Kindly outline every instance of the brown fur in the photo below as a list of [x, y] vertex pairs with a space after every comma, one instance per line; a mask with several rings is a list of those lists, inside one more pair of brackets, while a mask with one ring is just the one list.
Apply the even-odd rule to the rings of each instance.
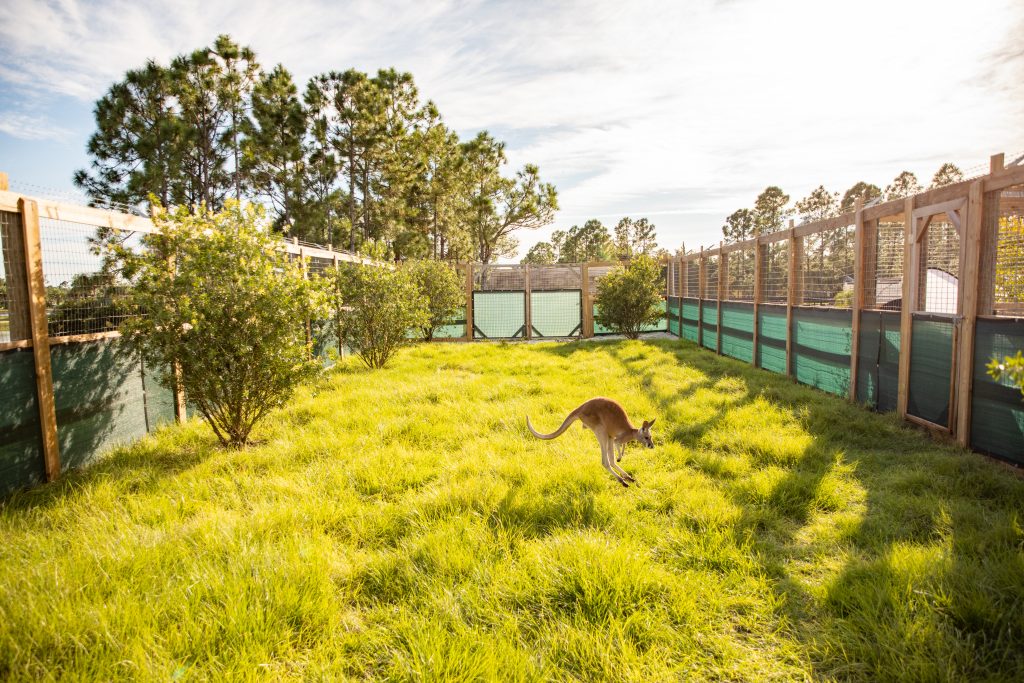
[[[602, 464], [624, 486], [628, 487], [628, 482], [635, 482], [634, 477], [615, 464], [622, 459], [626, 444], [632, 441], [638, 441], [653, 449], [653, 441], [649, 430], [655, 420], [645, 421], [641, 428], [634, 427], [623, 408], [615, 400], [599, 397], [588, 400], [570, 413], [556, 431], [549, 434], [538, 433], [532, 426], [527, 415], [527, 426], [531, 433], [538, 438], [548, 440], [556, 438], [566, 431], [578, 419], [594, 433], [598, 440], [602, 451]], [[619, 451], [616, 458], [616, 446]]]

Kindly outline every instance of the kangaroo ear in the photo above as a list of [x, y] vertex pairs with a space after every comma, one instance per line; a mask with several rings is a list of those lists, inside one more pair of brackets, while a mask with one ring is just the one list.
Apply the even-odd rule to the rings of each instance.
[[649, 421], [645, 420], [643, 424], [644, 428], [648, 428], [649, 429], [655, 423], [656, 419], [656, 418]]

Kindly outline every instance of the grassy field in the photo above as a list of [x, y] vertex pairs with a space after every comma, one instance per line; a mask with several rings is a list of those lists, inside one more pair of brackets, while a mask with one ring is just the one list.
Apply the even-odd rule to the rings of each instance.
[[[202, 423], [166, 430], [52, 486], [17, 495], [0, 508], [0, 677], [7, 679], [149, 680], [374, 678], [400, 680], [1024, 680], [1024, 480], [997, 465], [809, 388], [675, 341], [556, 344], [431, 345], [408, 349], [385, 371], [369, 372], [349, 364], [275, 414], [259, 434], [260, 445], [244, 452], [220, 450]], [[536, 440], [524, 429], [526, 413], [540, 430], [553, 430], [569, 410], [596, 394], [619, 399], [635, 422], [657, 416], [655, 451], [630, 447], [622, 464], [639, 482], [625, 490], [603, 470], [595, 439], [579, 425], [552, 443]]]

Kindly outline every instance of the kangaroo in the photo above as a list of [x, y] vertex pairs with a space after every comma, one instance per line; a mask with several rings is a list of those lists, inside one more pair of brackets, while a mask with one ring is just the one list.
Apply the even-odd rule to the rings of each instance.
[[640, 429], [633, 426], [622, 407], [614, 400], [599, 397], [588, 400], [571, 412], [556, 431], [550, 434], [540, 434], [532, 427], [528, 415], [526, 419], [528, 429], [535, 437], [546, 440], [555, 439], [567, 430], [575, 420], [579, 420], [594, 433], [600, 443], [603, 465], [625, 488], [636, 479], [616, 464], [623, 456], [626, 445], [632, 441], [638, 441], [649, 448], [654, 447], [650, 429], [656, 420], [644, 421]]

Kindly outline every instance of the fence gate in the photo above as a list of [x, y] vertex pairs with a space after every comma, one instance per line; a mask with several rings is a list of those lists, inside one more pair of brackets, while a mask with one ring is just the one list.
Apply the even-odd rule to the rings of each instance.
[[912, 419], [949, 432], [955, 423], [957, 360], [963, 293], [960, 283], [960, 265], [963, 261], [964, 228], [967, 224], [966, 199], [958, 200], [914, 209], [909, 235], [911, 250], [907, 286], [908, 301], [903, 303], [910, 312], [909, 340], [910, 360], [906, 413]]

